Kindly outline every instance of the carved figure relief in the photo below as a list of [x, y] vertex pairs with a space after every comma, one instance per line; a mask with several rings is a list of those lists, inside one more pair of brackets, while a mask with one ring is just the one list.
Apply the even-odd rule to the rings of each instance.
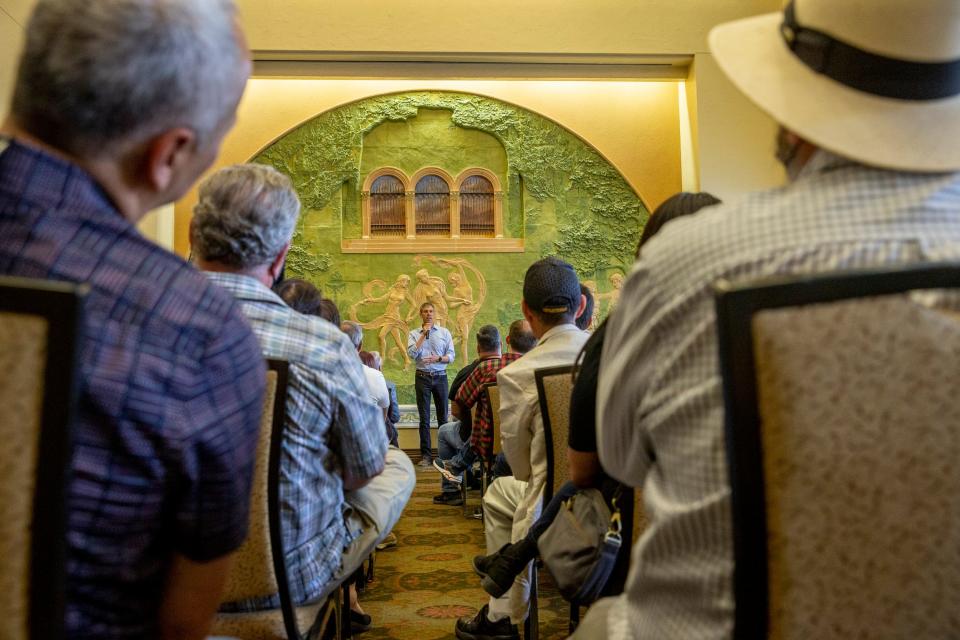
[[[420, 268], [414, 273], [417, 283], [411, 292], [411, 277], [405, 274], [396, 275], [394, 283], [388, 287], [383, 279], [373, 279], [362, 286], [363, 298], [349, 306], [348, 317], [365, 328], [376, 331], [380, 349], [386, 360], [408, 369], [411, 362], [406, 350], [407, 338], [412, 323], [418, 317], [419, 307], [425, 302], [432, 302], [435, 308], [437, 324], [449, 328], [464, 364], [469, 362], [470, 339], [474, 321], [487, 295], [487, 285], [484, 275], [466, 259], [458, 258], [449, 259], [428, 255], [417, 255], [413, 261]], [[365, 307], [382, 303], [386, 305], [381, 314], [369, 320], [360, 319]], [[447, 278], [450, 284], [449, 294], [444, 278], [432, 274], [424, 267], [424, 263], [431, 263], [439, 268], [448, 269]]]
[[611, 285], [611, 290], [605, 293], [599, 294], [598, 300], [608, 300], [607, 311], [608, 315], [615, 307], [619, 301], [625, 276], [621, 273], [613, 273], [608, 279]]
[[[363, 286], [364, 298], [349, 307], [349, 317], [366, 329], [378, 329], [378, 339], [381, 352], [385, 359], [399, 364], [402, 358], [404, 371], [411, 365], [406, 343], [409, 327], [401, 311], [401, 306], [405, 303], [414, 304], [409, 291], [410, 277], [401, 273], [385, 293], [377, 295], [375, 291], [386, 286], [384, 280], [374, 279]], [[372, 320], [365, 322], [358, 319], [358, 309], [366, 305], [386, 301], [386, 307], [381, 315]], [[392, 338], [394, 345], [388, 351], [387, 346], [387, 337]]]
[[[413, 305], [406, 319], [408, 323], [415, 318], [419, 312], [419, 308], [423, 303], [430, 302], [434, 305], [436, 322], [442, 326], [447, 326], [448, 309], [446, 300], [447, 296], [445, 283], [442, 278], [430, 275], [427, 269], [421, 268], [415, 274], [417, 283], [412, 294]], [[425, 256], [418, 256], [413, 259], [415, 263], [420, 264]]]
[[[428, 260], [442, 267], [450, 269], [447, 277], [452, 289], [452, 294], [446, 297], [449, 309], [456, 309], [456, 314], [449, 326], [464, 365], [470, 362], [471, 329], [487, 295], [486, 281], [482, 273], [473, 266], [468, 260], [460, 258], [447, 259], [430, 256], [419, 256], [414, 260], [423, 259]], [[468, 269], [477, 283], [478, 294], [474, 298], [474, 290], [467, 273]]]

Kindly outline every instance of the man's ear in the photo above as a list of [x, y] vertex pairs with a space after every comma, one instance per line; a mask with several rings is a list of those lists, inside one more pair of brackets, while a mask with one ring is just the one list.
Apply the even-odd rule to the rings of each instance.
[[291, 246], [290, 242], [286, 243], [281, 251], [271, 263], [269, 267], [269, 274], [272, 280], [276, 281], [283, 269], [287, 255]]
[[532, 322], [533, 315], [531, 310], [528, 306], [525, 300], [521, 300], [521, 308], [522, 314], [528, 322]]
[[195, 149], [196, 135], [191, 129], [184, 127], [177, 127], [158, 134], [148, 144], [146, 156], [146, 179], [150, 187], [157, 192], [166, 191], [172, 184], [179, 168], [187, 162]]
[[582, 294], [580, 296], [580, 301], [579, 306], [574, 317], [579, 318], [585, 312], [586, 308], [586, 296]]

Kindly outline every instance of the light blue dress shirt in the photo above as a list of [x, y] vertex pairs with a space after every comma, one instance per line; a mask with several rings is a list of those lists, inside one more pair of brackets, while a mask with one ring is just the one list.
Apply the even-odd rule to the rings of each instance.
[[[416, 344], [420, 337], [422, 329], [418, 328], [410, 331], [408, 337], [408, 355], [416, 361], [416, 369], [421, 371], [434, 372], [444, 372], [448, 365], [453, 362], [455, 354], [452, 336], [448, 329], [434, 325], [430, 330], [429, 334], [418, 350]], [[422, 360], [428, 356], [447, 356], [447, 362], [426, 363]]]

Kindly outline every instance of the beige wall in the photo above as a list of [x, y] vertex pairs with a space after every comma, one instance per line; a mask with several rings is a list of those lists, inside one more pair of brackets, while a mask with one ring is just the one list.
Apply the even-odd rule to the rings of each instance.
[[709, 53], [698, 53], [691, 68], [690, 79], [686, 84], [686, 94], [692, 110], [691, 127], [694, 131], [692, 150], [696, 158], [698, 180], [697, 189], [710, 192], [725, 201], [729, 201], [750, 191], [772, 187], [784, 183], [784, 173], [774, 156], [775, 122], [756, 107], [727, 80]]
[[[653, 207], [680, 188], [679, 125], [676, 82], [520, 81], [396, 81], [277, 79], [251, 79], [239, 111], [237, 124], [225, 141], [216, 166], [246, 161], [279, 136], [313, 116], [330, 108], [369, 96], [390, 92], [424, 89], [456, 90], [482, 94], [520, 105], [549, 117], [588, 141], [621, 171], [648, 206]], [[196, 197], [194, 190], [177, 204], [176, 247], [181, 254], [187, 251], [189, 216]]]
[[531, 53], [600, 54], [691, 54], [706, 50], [706, 34], [713, 25], [739, 17], [777, 10], [780, 0], [584, 0], [560, 2], [553, 0], [486, 0], [481, 4], [460, 0], [421, 0], [399, 3], [388, 0], [352, 0], [348, 2], [305, 0], [266, 2], [262, 0], [239, 0], [251, 48], [255, 50], [321, 54], [357, 52], [456, 53], [487, 52], [522, 55]]

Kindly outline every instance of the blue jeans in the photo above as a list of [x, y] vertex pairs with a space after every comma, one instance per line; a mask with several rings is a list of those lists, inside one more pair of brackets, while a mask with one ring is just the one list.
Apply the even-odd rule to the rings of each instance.
[[438, 424], [443, 426], [447, 421], [448, 385], [446, 374], [432, 375], [418, 370], [415, 375], [415, 389], [419, 418], [420, 451], [423, 457], [429, 460], [432, 456], [430, 425], [430, 402], [432, 397], [436, 411]]
[[[448, 461], [456, 459], [461, 456], [461, 450], [465, 447], [470, 450], [469, 443], [464, 444], [460, 437], [459, 431], [460, 425], [460, 421], [453, 421], [440, 426], [438, 433], [438, 455], [441, 460]], [[457, 486], [441, 476], [441, 487], [443, 492], [457, 492]], [[458, 474], [463, 471], [463, 466], [453, 473]]]

